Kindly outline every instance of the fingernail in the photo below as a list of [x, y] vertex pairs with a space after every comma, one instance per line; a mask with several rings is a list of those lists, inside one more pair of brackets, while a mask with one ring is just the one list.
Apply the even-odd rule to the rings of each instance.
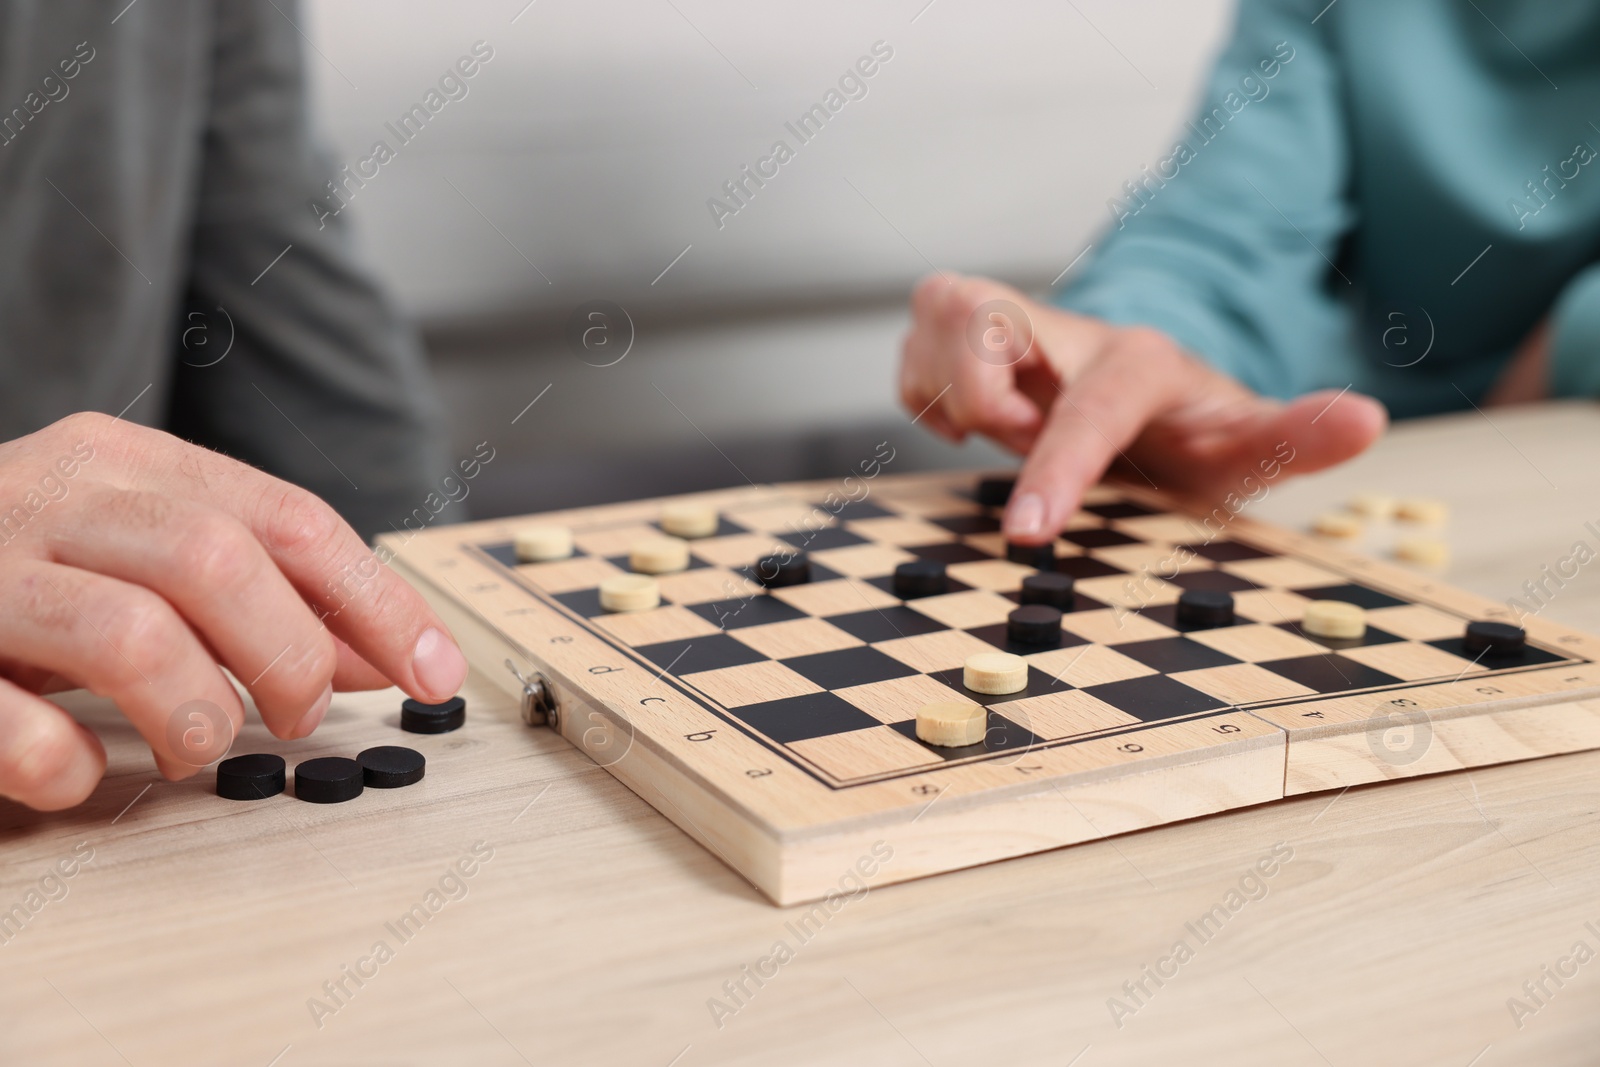
[[436, 628], [429, 628], [419, 638], [415, 646], [412, 665], [414, 676], [419, 685], [437, 700], [443, 700], [455, 694], [465, 680], [468, 667], [463, 655], [450, 638]]
[[299, 739], [309, 736], [322, 722], [331, 703], [333, 689], [330, 683], [308, 711], [303, 715], [290, 735], [291, 739]]
[[1005, 533], [1010, 536], [1032, 536], [1043, 532], [1045, 509], [1044, 499], [1035, 493], [1028, 493], [1013, 501], [1007, 510], [1005, 518]]

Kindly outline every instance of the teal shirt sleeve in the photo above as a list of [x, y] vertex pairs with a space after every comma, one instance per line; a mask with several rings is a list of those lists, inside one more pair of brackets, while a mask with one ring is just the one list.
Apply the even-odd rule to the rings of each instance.
[[1212, 69], [1195, 117], [1179, 131], [1179, 140], [1143, 169], [1108, 206], [1113, 219], [1088, 266], [1055, 300], [1067, 309], [1121, 324], [1144, 324], [1160, 329], [1195, 354], [1261, 393], [1286, 397], [1319, 387], [1341, 387], [1353, 381], [1355, 356], [1340, 292], [1351, 285], [1333, 263], [1354, 215], [1349, 196], [1347, 128], [1341, 110], [1341, 71], [1330, 44], [1312, 20], [1326, 1], [1242, 0], [1233, 37]]

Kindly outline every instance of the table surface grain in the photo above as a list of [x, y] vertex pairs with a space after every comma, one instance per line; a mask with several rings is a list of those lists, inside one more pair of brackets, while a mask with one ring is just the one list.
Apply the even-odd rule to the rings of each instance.
[[[387, 743], [412, 744], [430, 760], [423, 783], [324, 808], [283, 796], [261, 804], [217, 799], [210, 770], [176, 785], [160, 779], [134, 733], [105, 703], [76, 693], [62, 700], [106, 739], [111, 769], [91, 800], [72, 812], [40, 815], [0, 800], [0, 907], [40, 905], [0, 946], [0, 1062], [8, 1064], [227, 1064], [286, 1067], [314, 1064], [970, 1064], [1574, 1064], [1595, 1062], [1600, 971], [1600, 752], [1304, 797], [863, 893], [800, 923], [808, 908], [780, 910], [561, 739], [519, 723], [511, 703], [474, 678], [467, 727], [435, 738], [399, 734], [396, 692], [340, 696], [313, 739], [286, 744], [250, 724], [234, 751], [278, 751], [291, 762]], [[1503, 600], [1585, 542], [1600, 549], [1600, 407], [1573, 404], [1469, 414], [1399, 427], [1368, 455], [1337, 470], [1274, 486], [1251, 514], [1298, 526], [1362, 488], [1439, 497], [1452, 504], [1453, 582]], [[1600, 631], [1600, 578], [1583, 568], [1543, 608], [1552, 619]]]

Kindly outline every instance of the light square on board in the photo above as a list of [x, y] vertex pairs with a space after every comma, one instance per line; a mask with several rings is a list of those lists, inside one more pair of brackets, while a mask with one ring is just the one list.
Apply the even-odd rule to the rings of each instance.
[[1312, 695], [1314, 690], [1251, 663], [1237, 664], [1176, 673], [1172, 677], [1183, 684], [1211, 695], [1226, 703], [1234, 705]]
[[895, 497], [890, 503], [892, 510], [908, 517], [928, 519], [983, 514], [985, 509], [972, 500], [958, 497], [942, 492], [931, 492]]
[[1260, 586], [1281, 589], [1339, 584], [1347, 580], [1336, 573], [1302, 560], [1285, 556], [1280, 556], [1219, 563], [1219, 569], [1238, 575]]
[[1303, 615], [1305, 606], [1310, 603], [1309, 599], [1287, 590], [1273, 589], [1261, 589], [1234, 592], [1235, 614], [1237, 618], [1271, 625], [1300, 620]]
[[1043, 740], [1056, 740], [1109, 729], [1137, 724], [1140, 720], [1080, 690], [1064, 690], [995, 706], [997, 711]]
[[944, 528], [918, 518], [896, 517], [892, 516], [851, 520], [846, 522], [846, 528], [876, 543], [898, 546], [923, 545], [956, 540], [956, 535]]
[[1104, 609], [1069, 613], [1063, 616], [1063, 629], [1076, 634], [1091, 642], [1106, 645], [1146, 640], [1174, 636], [1177, 631], [1134, 612]]
[[1080, 688], [1155, 673], [1154, 669], [1101, 644], [1092, 643], [1025, 656], [1030, 664], [1050, 675], [1062, 684]]
[[672, 605], [664, 605], [648, 611], [611, 613], [593, 617], [592, 622], [629, 646], [639, 646], [712, 634], [719, 629], [707, 620], [683, 607]]
[[929, 673], [962, 667], [968, 657], [975, 654], [993, 652], [994, 646], [961, 629], [948, 629], [929, 633], [904, 637], [876, 643], [874, 647], [919, 671]]
[[552, 594], [556, 594], [597, 587], [605, 579], [625, 572], [606, 560], [594, 557], [576, 557], [565, 560], [521, 565], [516, 567], [516, 573], [538, 588]]
[[779, 588], [771, 591], [771, 596], [812, 616], [820, 617], [853, 613], [898, 605], [900, 601], [889, 593], [864, 581], [851, 578], [844, 578]]
[[1481, 673], [1490, 668], [1481, 660], [1477, 662], [1457, 656], [1429, 644], [1409, 642], [1394, 642], [1362, 647], [1342, 649], [1340, 654], [1362, 664], [1406, 681], [1415, 681], [1438, 678], [1449, 679]]
[[663, 600], [678, 604], [692, 604], [759, 595], [762, 588], [743, 575], [721, 567], [705, 567], [657, 577]]
[[827, 508], [821, 505], [787, 500], [780, 500], [729, 508], [724, 512], [730, 520], [752, 531], [773, 534], [782, 537], [797, 531], [802, 538], [806, 530], [834, 525], [834, 518]]
[[885, 723], [892, 723], [915, 719], [918, 710], [926, 704], [957, 699], [945, 685], [923, 674], [916, 674], [837, 690], [836, 695]]
[[1035, 573], [1034, 568], [1000, 559], [991, 559], [981, 561], [953, 564], [946, 569], [950, 577], [972, 587], [997, 592], [1014, 592], [1020, 588], [1023, 578]]
[[[1103, 528], [1106, 524], [1102, 517], [1085, 511], [1077, 511], [1063, 526], [1063, 532], [1074, 532], [1089, 529]], [[1089, 502], [1086, 497], [1085, 503]]]
[[767, 556], [779, 553], [794, 553], [793, 546], [780, 542], [772, 534], [755, 533], [706, 538], [692, 542], [691, 550], [694, 555], [717, 566], [729, 568], [736, 568], [752, 565]]
[[872, 543], [825, 550], [810, 553], [813, 561], [837, 573], [852, 577], [875, 577], [892, 573], [898, 564], [917, 558], [912, 554], [894, 546]]
[[1183, 592], [1181, 588], [1149, 574], [1117, 574], [1090, 578], [1079, 578], [1076, 583], [1077, 591], [1102, 603], [1136, 609], [1143, 607], [1175, 603]]
[[1089, 554], [1129, 572], [1147, 572], [1157, 578], [1185, 572], [1212, 569], [1213, 563], [1191, 553], [1181, 552], [1176, 546], [1166, 543], [1138, 543], [1140, 544], [1111, 546], [1091, 550]]
[[845, 780], [899, 771], [938, 763], [939, 759], [923, 747], [887, 726], [877, 726], [871, 728], [827, 735], [788, 743], [788, 748], [836, 779]]
[[798, 619], [738, 629], [730, 632], [734, 638], [772, 659], [784, 659], [861, 645], [862, 641], [819, 618], [807, 617]]
[[1404, 605], [1372, 609], [1367, 613], [1370, 624], [1412, 641], [1431, 641], [1460, 637], [1464, 633], [1465, 622], [1459, 618], [1422, 604]]
[[1277, 626], [1256, 623], [1187, 632], [1189, 638], [1242, 661], [1253, 663], [1322, 653], [1324, 647]]
[[679, 676], [681, 680], [697, 688], [727, 708], [779, 700], [823, 691], [820, 687], [779, 662], [765, 661]]
[[640, 541], [661, 539], [664, 535], [657, 527], [644, 523], [594, 529], [578, 529], [573, 531], [573, 540], [576, 547], [589, 555], [611, 557], [628, 555], [631, 546]]
[[907, 602], [906, 606], [955, 629], [971, 629], [1005, 622], [1009, 614], [1017, 607], [1015, 603], [998, 594], [985, 590], [974, 589], [961, 592], [917, 599]]
[[1112, 520], [1110, 524], [1113, 528], [1144, 540], [1177, 544], [1187, 544], [1204, 539], [1206, 533], [1197, 520], [1177, 514], [1159, 514]]

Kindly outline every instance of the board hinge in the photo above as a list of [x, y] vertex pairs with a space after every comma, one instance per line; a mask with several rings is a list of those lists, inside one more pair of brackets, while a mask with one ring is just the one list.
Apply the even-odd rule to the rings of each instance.
[[559, 720], [559, 710], [553, 690], [540, 672], [533, 670], [525, 675], [509, 658], [504, 661], [504, 665], [518, 681], [522, 687], [521, 716], [529, 726], [545, 725], [558, 730]]

